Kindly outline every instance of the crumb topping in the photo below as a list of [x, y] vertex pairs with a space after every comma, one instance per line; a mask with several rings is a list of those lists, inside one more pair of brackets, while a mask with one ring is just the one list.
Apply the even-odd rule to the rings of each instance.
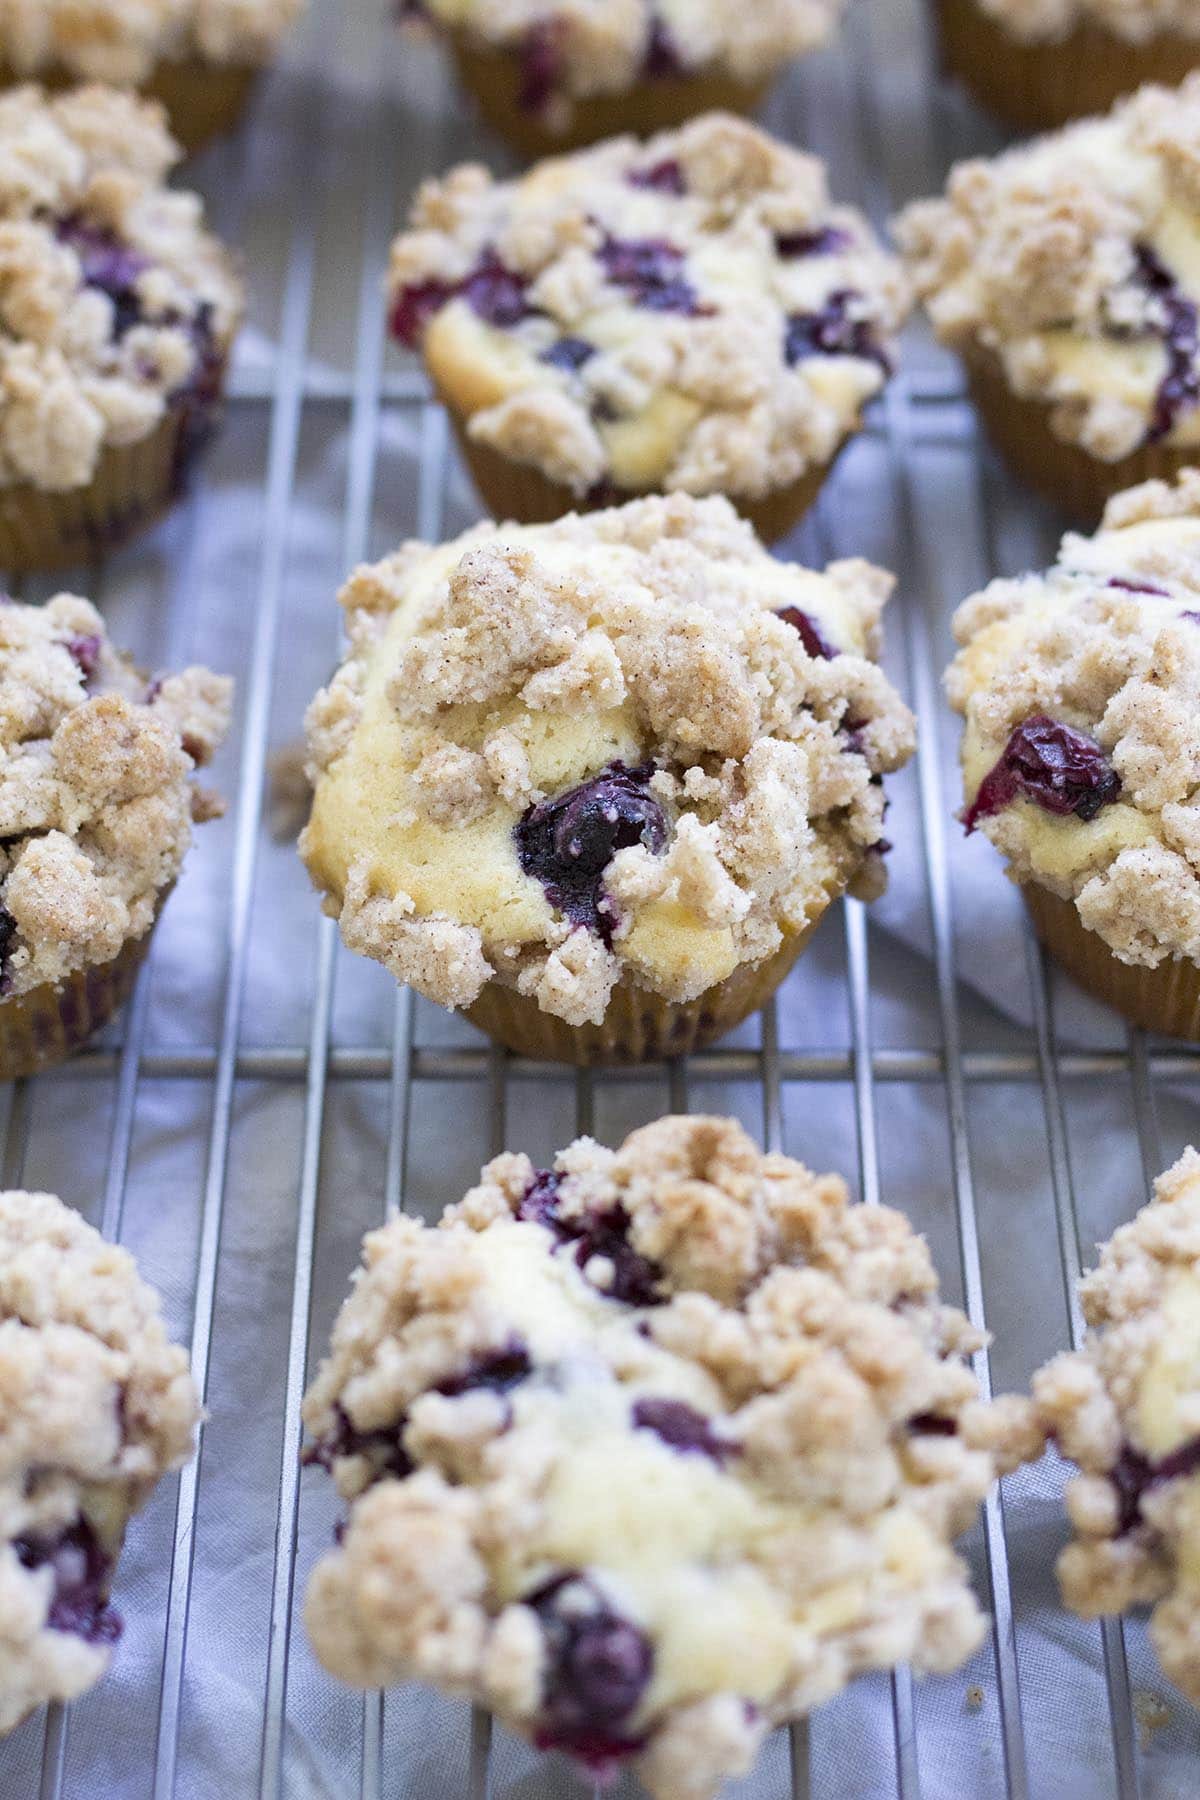
[[971, 359], [996, 359], [1016, 394], [1047, 403], [1052, 430], [1102, 460], [1116, 462], [1146, 443], [1200, 444], [1200, 236], [1200, 75], [1193, 75], [1177, 90], [1147, 87], [1100, 119], [1091, 119], [988, 160], [970, 160], [953, 168], [944, 198], [916, 203], [901, 215], [896, 228], [915, 283], [941, 339]]
[[1200, 962], [1200, 742], [1194, 698], [1200, 689], [1200, 471], [1186, 471], [1175, 486], [1149, 482], [1111, 500], [1099, 531], [1091, 539], [1068, 533], [1049, 573], [995, 581], [960, 607], [953, 626], [961, 649], [947, 675], [947, 694], [966, 722], [962, 748], [967, 828], [979, 826], [1008, 860], [1010, 875], [1074, 900], [1084, 925], [1099, 934], [1121, 961], [1153, 968], [1171, 956]]
[[627, 92], [642, 81], [721, 70], [748, 84], [768, 78], [793, 58], [824, 45], [835, 32], [845, 0], [755, 0], [753, 7], [739, 7], [734, 0], [612, 0], [598, 6], [594, 0], [418, 0], [407, 9], [486, 47], [511, 52], [522, 67], [522, 104], [564, 129], [569, 125], [573, 100], [590, 94]]
[[[539, 527], [482, 526], [440, 549], [414, 543], [353, 576], [342, 593], [351, 644], [345, 663], [308, 711], [315, 807], [300, 848], [347, 941], [444, 1006], [470, 1006], [490, 978], [516, 988], [569, 1022], [600, 1021], [618, 978], [677, 1000], [694, 998], [745, 962], [759, 962], [812, 922], [849, 880], [877, 873], [884, 809], [880, 777], [912, 752], [912, 719], [872, 659], [890, 578], [862, 561], [835, 562], [821, 575], [771, 559], [726, 501], [671, 496]], [[819, 621], [828, 653], [812, 654], [788, 611]]]
[[300, 0], [137, 0], [136, 5], [127, 0], [0, 0], [0, 58], [19, 78], [61, 72], [71, 79], [135, 85], [144, 81], [159, 62], [179, 62], [196, 58], [217, 64], [254, 65], [267, 61], [300, 9]]
[[1131, 44], [1143, 45], [1161, 36], [1192, 38], [1200, 35], [1200, 18], [1193, 0], [974, 0], [984, 11], [1022, 41], [1060, 42], [1082, 26], [1096, 28]]
[[134, 1262], [51, 1194], [0, 1192], [0, 1732], [11, 1730], [31, 1709], [48, 1700], [70, 1700], [97, 1681], [106, 1667], [121, 1624], [107, 1597], [127, 1520], [144, 1504], [158, 1479], [189, 1456], [200, 1411], [185, 1353], [166, 1339], [155, 1293], [139, 1279]]
[[125, 943], [148, 932], [164, 894], [178, 874], [191, 839], [192, 821], [219, 813], [221, 802], [189, 779], [211, 756], [227, 729], [232, 683], [198, 666], [151, 682], [110, 646], [102, 618], [86, 600], [63, 594], [40, 607], [0, 603], [0, 995], [20, 994], [113, 959]]
[[134, 444], [149, 436], [173, 403], [208, 415], [242, 310], [242, 290], [229, 255], [203, 225], [199, 198], [161, 185], [179, 154], [158, 107], [125, 94], [91, 86], [53, 97], [30, 85], [0, 94], [0, 485], [29, 483], [48, 491], [70, 490], [88, 484], [104, 447]]
[[407, 230], [393, 245], [390, 273], [393, 330], [404, 343], [420, 345], [436, 385], [473, 437], [584, 497], [664, 488], [758, 498], [829, 462], [887, 376], [908, 298], [903, 273], [856, 210], [830, 204], [823, 165], [736, 118], [712, 114], [643, 143], [624, 137], [568, 158], [546, 160], [520, 179], [498, 182], [479, 165], [464, 165], [422, 187]]
[[1035, 1378], [1034, 1395], [1047, 1428], [1081, 1472], [1066, 1491], [1074, 1537], [1059, 1559], [1058, 1573], [1066, 1606], [1085, 1617], [1119, 1613], [1138, 1605], [1152, 1605], [1151, 1636], [1166, 1675], [1194, 1701], [1200, 1699], [1200, 1197], [1200, 1156], [1191, 1148], [1155, 1184], [1154, 1198], [1103, 1247], [1099, 1266], [1081, 1284], [1080, 1293], [1089, 1330], [1084, 1350], [1056, 1358]]
[[769, 1727], [805, 1713], [860, 1672], [910, 1660], [918, 1669], [953, 1669], [978, 1645], [984, 1625], [950, 1541], [969, 1524], [996, 1471], [1039, 1451], [1042, 1434], [1028, 1402], [981, 1403], [966, 1358], [981, 1341], [963, 1314], [941, 1303], [927, 1247], [896, 1211], [852, 1206], [843, 1181], [758, 1150], [734, 1120], [679, 1116], [639, 1129], [615, 1152], [581, 1138], [539, 1173], [524, 1155], [503, 1154], [433, 1229], [403, 1216], [365, 1239], [362, 1265], [304, 1406], [313, 1460], [331, 1470], [350, 1511], [347, 1526], [310, 1581], [305, 1616], [318, 1656], [333, 1673], [361, 1687], [424, 1679], [476, 1700], [542, 1747], [566, 1750], [598, 1773], [629, 1764], [660, 1800], [707, 1800], [726, 1778], [747, 1772]]

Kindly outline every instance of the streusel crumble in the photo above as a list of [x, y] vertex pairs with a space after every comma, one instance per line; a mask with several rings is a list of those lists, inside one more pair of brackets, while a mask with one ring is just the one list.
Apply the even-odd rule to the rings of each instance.
[[[435, 385], [451, 409], [487, 504], [497, 517], [550, 518], [577, 504], [611, 503], [640, 491], [723, 492], [746, 510], [785, 508], [790, 525], [889, 374], [907, 301], [906, 279], [857, 211], [830, 203], [823, 164], [729, 115], [714, 114], [645, 143], [624, 137], [573, 157], [546, 161], [520, 180], [497, 182], [478, 165], [465, 165], [421, 189], [407, 232], [393, 246], [390, 279], [393, 330], [402, 343], [421, 347]], [[540, 485], [521, 485], [525, 471], [535, 471]]]
[[[954, 633], [963, 647], [947, 674], [948, 697], [966, 721], [962, 750], [967, 828], [980, 827], [1006, 858], [1039, 919], [1068, 916], [1073, 932], [1091, 934], [1095, 968], [1076, 968], [1069, 948], [1049, 939], [1080, 979], [1128, 1011], [1121, 970], [1136, 988], [1154, 971], [1178, 984], [1200, 980], [1200, 731], [1195, 707], [1200, 684], [1200, 471], [1191, 471], [1173, 487], [1150, 483], [1110, 501], [1098, 534], [1065, 537], [1055, 566], [1045, 574], [995, 581], [958, 609]], [[1156, 1013], [1141, 1022], [1177, 1030]]]
[[200, 1411], [185, 1352], [167, 1342], [155, 1293], [141, 1281], [129, 1253], [108, 1244], [74, 1212], [48, 1193], [0, 1192], [0, 1732], [7, 1732], [44, 1701], [70, 1701], [102, 1678], [121, 1632], [121, 1618], [110, 1602], [110, 1588], [128, 1520], [145, 1503], [159, 1478], [188, 1459]]
[[977, 402], [1002, 449], [1026, 476], [1081, 514], [1098, 515], [1103, 497], [1144, 476], [1174, 474], [1200, 446], [1200, 236], [1200, 179], [1196, 174], [1200, 73], [1176, 91], [1149, 87], [1111, 112], [995, 158], [961, 163], [951, 173], [945, 198], [917, 203], [900, 215], [898, 235], [939, 337], [964, 355]]
[[703, 1800], [749, 1768], [769, 1728], [810, 1710], [860, 1672], [906, 1661], [925, 1671], [956, 1668], [980, 1642], [985, 1626], [951, 1542], [970, 1522], [996, 1471], [1040, 1450], [1041, 1434], [1028, 1401], [981, 1402], [966, 1358], [981, 1340], [964, 1315], [940, 1302], [927, 1247], [896, 1211], [851, 1206], [842, 1180], [759, 1151], [732, 1119], [667, 1118], [634, 1133], [616, 1153], [582, 1138], [539, 1172], [524, 1155], [501, 1155], [434, 1229], [404, 1216], [366, 1238], [360, 1271], [304, 1407], [313, 1460], [330, 1469], [349, 1508], [347, 1525], [312, 1577], [305, 1616], [317, 1653], [331, 1672], [363, 1688], [420, 1678], [474, 1699], [543, 1748], [565, 1751], [602, 1776], [630, 1764], [657, 1800]]
[[1103, 1247], [1099, 1267], [1084, 1279], [1080, 1292], [1089, 1330], [1084, 1350], [1057, 1358], [1035, 1377], [1034, 1394], [1047, 1427], [1081, 1472], [1067, 1489], [1067, 1505], [1075, 1536], [1057, 1565], [1067, 1607], [1086, 1617], [1120, 1613], [1134, 1606], [1152, 1604], [1151, 1636], [1166, 1675], [1195, 1702], [1200, 1699], [1200, 1156], [1191, 1148], [1156, 1182], [1154, 1198]]
[[[414, 543], [352, 577], [343, 593], [351, 645], [342, 669], [310, 707], [308, 726], [316, 800], [300, 849], [347, 941], [441, 1004], [461, 1008], [509, 1042], [517, 1014], [530, 1031], [578, 1045], [583, 1027], [614, 1029], [619, 1006], [634, 1014], [595, 1054], [639, 1055], [635, 1042], [672, 1008], [699, 1005], [708, 1035], [732, 1023], [721, 1010], [723, 984], [770, 968], [776, 982], [832, 898], [851, 881], [868, 893], [880, 885], [884, 801], [880, 779], [912, 751], [912, 719], [872, 659], [890, 577], [860, 560], [834, 563], [822, 575], [771, 559], [727, 502], [675, 495], [533, 528], [483, 526], [440, 548]], [[678, 1032], [702, 1024], [695, 1012], [669, 1016]]]

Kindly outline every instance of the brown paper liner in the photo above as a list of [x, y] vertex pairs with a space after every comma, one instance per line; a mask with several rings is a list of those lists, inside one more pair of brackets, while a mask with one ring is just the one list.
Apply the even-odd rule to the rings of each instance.
[[1200, 967], [1186, 959], [1165, 961], [1153, 969], [1123, 964], [1097, 934], [1083, 925], [1075, 904], [1031, 883], [1022, 887], [1022, 893], [1039, 939], [1055, 959], [1084, 990], [1111, 1006], [1129, 1021], [1153, 1032], [1200, 1042]]
[[808, 943], [829, 902], [801, 933], [787, 935], [779, 951], [759, 964], [740, 966], [726, 979], [691, 1002], [671, 1002], [622, 978], [613, 991], [602, 1023], [574, 1026], [540, 1009], [536, 1001], [492, 980], [464, 1016], [494, 1039], [524, 1058], [586, 1066], [641, 1063], [691, 1055], [725, 1035], [770, 999]]
[[0, 488], [0, 569], [12, 575], [84, 565], [112, 552], [162, 517], [179, 497], [192, 459], [211, 429], [211, 418], [200, 423], [191, 400], [185, 397], [169, 404], [160, 422], [147, 437], [131, 445], [107, 446], [102, 450], [93, 477], [86, 486], [61, 492], [47, 491], [27, 482]]
[[0, 1081], [33, 1075], [63, 1062], [101, 1028], [129, 998], [138, 971], [148, 950], [154, 926], [141, 937], [128, 942], [111, 962], [71, 974], [58, 987], [46, 983], [25, 993], [0, 1000]]
[[[212, 63], [200, 58], [159, 62], [139, 89], [146, 97], [160, 101], [168, 113], [171, 132], [187, 154], [195, 153], [214, 137], [232, 129], [247, 106], [262, 70], [253, 66]], [[34, 78], [41, 86], [54, 91], [79, 85], [80, 78], [57, 64], [37, 71], [35, 76], [22, 76], [0, 61], [0, 87], [9, 87]]]
[[[444, 398], [461, 453], [487, 511], [498, 520], [529, 524], [549, 523], [571, 512], [587, 512], [641, 498], [643, 494], [604, 487], [581, 497], [564, 484], [556, 483], [534, 466], [513, 461], [492, 446], [470, 437], [463, 419]], [[812, 505], [831, 470], [832, 462], [810, 469], [789, 485], [756, 500], [730, 493], [729, 498], [765, 543], [771, 543], [787, 536]]]
[[1095, 526], [1109, 497], [1151, 478], [1173, 482], [1179, 472], [1200, 460], [1200, 447], [1172, 447], [1161, 444], [1146, 445], [1115, 462], [1103, 462], [1078, 445], [1062, 440], [1051, 431], [1049, 405], [1016, 395], [1008, 383], [999, 360], [989, 352], [977, 349], [966, 352], [965, 361], [970, 395], [991, 439], [1010, 467], [1035, 490], [1080, 523]]
[[1161, 34], [1145, 44], [1131, 43], [1089, 24], [1078, 26], [1064, 40], [1025, 42], [1009, 33], [974, 0], [934, 0], [943, 71], [958, 78], [987, 111], [1020, 132], [1054, 129], [1073, 119], [1107, 111], [1118, 98], [1149, 82], [1177, 86], [1200, 61], [1200, 39]]
[[574, 150], [615, 135], [630, 133], [644, 137], [679, 125], [712, 109], [752, 114], [762, 106], [772, 78], [742, 83], [724, 71], [702, 69], [692, 74], [644, 79], [622, 93], [589, 95], [572, 101], [570, 123], [558, 132], [520, 102], [521, 72], [518, 58], [510, 51], [481, 47], [459, 32], [450, 32], [449, 39], [462, 84], [471, 95], [486, 123], [522, 157], [533, 160]]

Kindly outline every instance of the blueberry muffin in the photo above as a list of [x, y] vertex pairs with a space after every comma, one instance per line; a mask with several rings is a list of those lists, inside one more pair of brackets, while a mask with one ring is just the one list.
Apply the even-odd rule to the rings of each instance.
[[302, 0], [89, 0], [0, 0], [0, 83], [9, 85], [33, 78], [53, 89], [91, 81], [136, 89], [166, 106], [173, 135], [190, 152], [234, 125], [247, 103], [255, 83], [298, 11]]
[[231, 683], [198, 666], [148, 681], [110, 646], [101, 617], [86, 600], [62, 594], [41, 608], [0, 601], [0, 1080], [28, 1074], [62, 1059], [110, 1017], [129, 994], [160, 908], [180, 871], [195, 821], [220, 812], [220, 800], [190, 779], [222, 740], [228, 721]]
[[487, 121], [519, 153], [530, 158], [581, 146], [627, 130], [644, 134], [676, 126], [714, 107], [752, 113], [788, 62], [827, 43], [836, 29], [845, 0], [757, 0], [749, 7], [732, 0], [588, 0], [402, 0], [405, 15], [428, 20], [448, 40], [461, 79]]
[[1037, 0], [933, 0], [944, 70], [962, 81], [976, 99], [1003, 122], [1020, 131], [1047, 130], [1106, 108], [1146, 83], [1179, 83], [1200, 61], [1200, 9], [1195, 0]]
[[960, 608], [953, 623], [961, 649], [947, 676], [948, 697], [965, 720], [962, 754], [968, 832], [979, 827], [1005, 856], [1043, 941], [1081, 984], [1147, 1029], [1200, 1038], [1200, 729], [1195, 702], [1200, 686], [1200, 471], [1189, 471], [1173, 487], [1151, 483], [1110, 501], [1101, 530], [1090, 538], [1068, 535], [1050, 572], [995, 582]]
[[906, 311], [906, 282], [861, 215], [830, 203], [822, 164], [728, 115], [711, 115], [643, 145], [630, 137], [541, 164], [520, 180], [497, 183], [477, 165], [465, 165], [421, 189], [408, 231], [393, 246], [390, 277], [393, 330], [402, 343], [421, 349], [434, 386], [446, 404], [483, 500], [493, 516], [534, 523], [653, 490], [728, 495], [768, 540], [786, 534], [813, 499], [833, 460], [891, 371], [895, 333]]
[[538, 1172], [524, 1155], [500, 1155], [434, 1229], [404, 1216], [366, 1237], [362, 1266], [304, 1406], [312, 1460], [331, 1470], [350, 1511], [337, 1545], [315, 1568], [305, 1614], [317, 1655], [332, 1673], [363, 1688], [421, 1678], [468, 1695], [541, 1747], [571, 1754], [600, 1779], [630, 1764], [657, 1800], [709, 1800], [725, 1779], [746, 1773], [770, 1727], [806, 1713], [860, 1672], [908, 1661], [920, 1670], [953, 1670], [980, 1644], [985, 1625], [951, 1540], [969, 1525], [997, 1470], [1039, 1450], [1042, 1438], [1028, 1401], [981, 1403], [966, 1358], [982, 1341], [963, 1315], [940, 1301], [927, 1247], [896, 1211], [850, 1206], [844, 1183], [779, 1155], [762, 1156], [734, 1120], [679, 1116], [637, 1130], [616, 1153], [582, 1138]]
[[1191, 1148], [1155, 1184], [1154, 1198], [1103, 1247], [1099, 1266], [1080, 1285], [1088, 1331], [1085, 1348], [1052, 1361], [1035, 1379], [1034, 1394], [1045, 1425], [1081, 1472], [1067, 1489], [1067, 1508], [1075, 1536], [1059, 1559], [1058, 1572], [1065, 1604], [1084, 1618], [1118, 1614], [1136, 1606], [1152, 1605], [1151, 1637], [1165, 1673], [1196, 1704], [1200, 1700], [1200, 1158]]
[[74, 1699], [103, 1677], [121, 1632], [121, 1618], [110, 1602], [110, 1589], [128, 1521], [145, 1503], [159, 1479], [189, 1458], [200, 1411], [185, 1352], [167, 1342], [155, 1293], [140, 1279], [133, 1261], [49, 1193], [0, 1192], [0, 1733], [8, 1732], [41, 1703]]
[[342, 593], [351, 645], [340, 671], [310, 707], [308, 724], [315, 802], [300, 850], [347, 944], [522, 1053], [584, 1063], [682, 1054], [732, 1027], [773, 992], [832, 900], [850, 885], [868, 897], [882, 885], [883, 773], [904, 763], [912, 748], [912, 719], [872, 659], [890, 578], [862, 561], [837, 562], [820, 574], [772, 560], [725, 500], [671, 496], [531, 528], [483, 526], [440, 548], [412, 542], [376, 566], [358, 570]]
[[15, 572], [78, 565], [118, 546], [170, 507], [219, 415], [226, 361], [241, 313], [242, 289], [228, 254], [203, 227], [198, 197], [165, 189], [161, 182], [178, 155], [155, 106], [95, 85], [51, 98], [32, 85], [0, 94], [0, 569]]
[[968, 161], [953, 169], [944, 199], [915, 204], [900, 217], [897, 232], [939, 338], [963, 356], [974, 402], [997, 446], [1019, 475], [1083, 522], [1094, 524], [1108, 496], [1142, 479], [1168, 478], [1200, 454], [1200, 237], [1200, 179], [1195, 166], [1200, 74], [1175, 91], [1148, 87], [1110, 113], [986, 161]]

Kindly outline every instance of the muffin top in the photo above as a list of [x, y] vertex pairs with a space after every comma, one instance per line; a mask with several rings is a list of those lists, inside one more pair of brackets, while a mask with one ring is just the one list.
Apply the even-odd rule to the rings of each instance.
[[19, 77], [61, 72], [71, 79], [135, 85], [145, 80], [159, 62], [197, 59], [220, 64], [256, 64], [267, 59], [300, 9], [301, 0], [135, 0], [4, 0], [0, 0], [0, 59]]
[[1025, 41], [1060, 41], [1082, 26], [1093, 27], [1133, 44], [1145, 44], [1159, 36], [1200, 37], [1200, 9], [1194, 0], [975, 0], [982, 10], [1003, 25], [1013, 35]]
[[110, 646], [102, 619], [87, 600], [64, 594], [39, 607], [0, 601], [0, 995], [19, 994], [113, 959], [125, 943], [150, 929], [159, 902], [178, 874], [191, 839], [191, 823], [221, 811], [220, 801], [190, 781], [196, 767], [207, 762], [227, 728], [232, 683], [197, 666], [150, 682]]
[[1035, 882], [1076, 903], [1083, 924], [1098, 933], [1123, 962], [1153, 967], [1172, 955], [1200, 962], [1200, 647], [1200, 471], [1187, 471], [1174, 486], [1151, 482], [1113, 498], [1094, 537], [1066, 536], [1050, 572], [996, 581], [960, 607], [953, 625], [962, 649], [947, 674], [948, 696], [967, 721], [962, 746], [967, 829], [980, 828], [1007, 857], [1014, 880]]
[[446, 1677], [528, 1736], [610, 1770], [630, 1759], [652, 1794], [706, 1800], [727, 1776], [745, 1773], [769, 1727], [827, 1698], [858, 1672], [909, 1659], [921, 1670], [955, 1668], [979, 1643], [984, 1625], [950, 1540], [969, 1524], [1001, 1457], [1011, 1463], [1041, 1446], [1029, 1403], [981, 1404], [966, 1357], [982, 1341], [961, 1313], [941, 1303], [927, 1248], [897, 1211], [851, 1206], [843, 1181], [759, 1150], [731, 1119], [676, 1116], [637, 1130], [616, 1153], [582, 1138], [538, 1172], [524, 1155], [501, 1155], [434, 1229], [403, 1216], [365, 1239], [363, 1264], [303, 1409], [314, 1448], [350, 1505], [347, 1529], [312, 1577], [305, 1614], [318, 1653], [331, 1671], [360, 1686]]
[[1100, 119], [1087, 120], [986, 161], [970, 160], [952, 170], [945, 199], [915, 203], [900, 216], [896, 231], [940, 339], [972, 358], [997, 361], [1017, 395], [1047, 403], [1052, 430], [1104, 461], [1117, 461], [1145, 444], [1200, 445], [1200, 78], [1197, 73], [1176, 90], [1148, 86]]
[[585, 497], [661, 488], [759, 498], [830, 459], [890, 370], [893, 334], [906, 311], [906, 284], [897, 261], [883, 252], [861, 214], [829, 202], [823, 165], [729, 115], [712, 114], [646, 142], [624, 137], [571, 157], [547, 159], [521, 179], [498, 183], [479, 165], [464, 165], [420, 190], [409, 228], [393, 245], [390, 278], [393, 330], [408, 345], [421, 345], [436, 386], [475, 437]]
[[846, 0], [756, 0], [749, 7], [732, 0], [406, 0], [405, 10], [494, 48], [508, 50], [522, 59], [522, 100], [530, 110], [569, 115], [570, 98], [630, 90], [640, 81], [719, 69], [745, 83], [768, 77], [794, 57], [821, 46], [832, 36]]
[[307, 718], [316, 796], [300, 848], [347, 941], [444, 1006], [469, 1006], [493, 976], [572, 1024], [601, 1020], [620, 976], [673, 1000], [690, 1000], [807, 927], [850, 878], [878, 879], [884, 804], [879, 775], [903, 762], [912, 748], [912, 719], [871, 659], [890, 578], [862, 561], [835, 562], [822, 575], [772, 560], [726, 501], [670, 496], [538, 527], [481, 526], [439, 549], [415, 542], [352, 577], [341, 597], [348, 615], [349, 656]]
[[1083, 1471], [1066, 1495], [1076, 1537], [1060, 1557], [1059, 1574], [1066, 1605], [1088, 1617], [1156, 1602], [1150, 1631], [1166, 1673], [1193, 1701], [1200, 1701], [1200, 1647], [1196, 1638], [1197, 1572], [1200, 1567], [1200, 1230], [1200, 1156], [1191, 1148], [1156, 1182], [1154, 1199], [1104, 1245], [1099, 1267], [1082, 1281], [1080, 1293], [1089, 1330], [1084, 1351], [1058, 1357], [1035, 1377], [1034, 1394], [1045, 1422], [1061, 1449]]
[[157, 1480], [189, 1455], [200, 1410], [184, 1352], [166, 1340], [155, 1293], [141, 1281], [131, 1256], [106, 1242], [72, 1210], [47, 1193], [0, 1192], [0, 1733], [8, 1730], [43, 1700], [71, 1698], [101, 1676], [122, 1624], [107, 1598], [127, 1519], [145, 1500]]
[[230, 257], [203, 225], [201, 201], [195, 195], [165, 190], [161, 182], [179, 154], [157, 105], [93, 85], [54, 97], [27, 85], [0, 94], [0, 486], [24, 483], [59, 492], [88, 484], [104, 447], [137, 443], [152, 433], [170, 402], [185, 399], [201, 415], [211, 407], [223, 360], [240, 316], [243, 294]]

